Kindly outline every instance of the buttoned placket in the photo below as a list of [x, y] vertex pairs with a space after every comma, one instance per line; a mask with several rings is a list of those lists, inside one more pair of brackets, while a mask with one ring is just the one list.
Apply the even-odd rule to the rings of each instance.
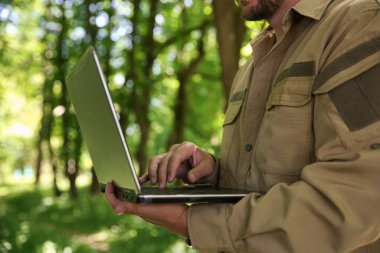
[[247, 101], [244, 106], [242, 114], [243, 122], [241, 125], [241, 145], [239, 154], [238, 167], [236, 178], [238, 185], [245, 185], [246, 175], [251, 168], [252, 160], [254, 154], [256, 141], [265, 112], [266, 101], [268, 97], [277, 71], [286, 53], [287, 49], [292, 42], [295, 35], [290, 30], [291, 24], [291, 20], [288, 15], [284, 20], [284, 28], [285, 32], [283, 37], [276, 43], [274, 34], [271, 30], [267, 30], [266, 35], [253, 43], [252, 42], [254, 71], [252, 77], [250, 86], [247, 91]]
[[[242, 116], [243, 116], [243, 124], [241, 124], [241, 148], [239, 158], [239, 163], [236, 177], [239, 185], [244, 185], [245, 177], [247, 171], [250, 167], [251, 160], [254, 147], [255, 133], [263, 113], [264, 107], [269, 91], [271, 75], [275, 64], [275, 58], [273, 57], [265, 61], [264, 59], [270, 53], [275, 41], [273, 34], [268, 32], [264, 38], [256, 42], [253, 46], [254, 53], [253, 58], [254, 70], [251, 81], [250, 87], [248, 87], [247, 95], [247, 101], [244, 108]], [[262, 64], [263, 60], [265, 64]]]

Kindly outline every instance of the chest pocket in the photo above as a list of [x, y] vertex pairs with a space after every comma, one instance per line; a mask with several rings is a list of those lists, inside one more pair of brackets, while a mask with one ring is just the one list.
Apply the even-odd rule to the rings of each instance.
[[241, 110], [244, 99], [246, 93], [246, 89], [240, 91], [234, 92], [229, 101], [228, 107], [225, 114], [225, 119], [223, 124], [224, 126], [230, 124], [234, 122], [238, 115]]
[[234, 92], [230, 98], [229, 102], [228, 107], [225, 114], [225, 119], [223, 123], [223, 133], [221, 149], [220, 164], [220, 186], [229, 187], [233, 187], [237, 185], [234, 179], [236, 172], [238, 162], [239, 152], [239, 135], [238, 131], [240, 123], [239, 115], [241, 114], [243, 103], [245, 99], [246, 89], [242, 89]]
[[302, 106], [309, 102], [311, 98], [312, 85], [314, 81], [314, 77], [290, 77], [278, 84], [273, 88], [266, 105], [266, 111], [271, 110], [275, 106], [291, 106], [295, 107]]
[[254, 160], [256, 165], [263, 174], [267, 190], [274, 185], [281, 182], [292, 183], [298, 180], [302, 170], [312, 159], [313, 146], [312, 127], [312, 113], [313, 107], [311, 102], [312, 98], [311, 93], [314, 77], [289, 77], [276, 84], [270, 94], [266, 106], [266, 110], [257, 141], [257, 147]]
[[306, 104], [310, 100], [311, 96], [312, 84], [314, 83], [315, 75], [315, 61], [307, 61], [305, 62], [295, 62], [289, 67], [282, 71], [276, 78], [275, 84], [273, 89], [268, 100], [266, 107], [267, 111], [276, 105], [297, 106], [301, 106]]

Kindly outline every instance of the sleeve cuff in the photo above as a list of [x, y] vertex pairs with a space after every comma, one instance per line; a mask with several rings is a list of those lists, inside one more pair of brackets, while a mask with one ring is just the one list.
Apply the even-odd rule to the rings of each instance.
[[193, 205], [189, 208], [187, 219], [188, 225], [188, 229], [192, 245], [192, 247], [199, 250], [204, 251], [212, 250], [213, 251], [218, 250], [231, 251], [235, 251], [230, 238], [229, 234], [229, 230], [227, 224], [227, 219], [226, 214], [230, 204], [199, 204]]

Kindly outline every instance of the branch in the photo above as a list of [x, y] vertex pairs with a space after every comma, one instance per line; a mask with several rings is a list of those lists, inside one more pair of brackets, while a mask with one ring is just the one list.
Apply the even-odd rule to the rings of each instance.
[[162, 43], [159, 44], [156, 48], [154, 52], [155, 57], [156, 56], [160, 53], [166, 48], [174, 43], [174, 42], [187, 36], [193, 31], [198, 30], [203, 30], [207, 27], [212, 24], [212, 20], [206, 19], [199, 25], [191, 28], [190, 28], [180, 31], [179, 34], [174, 35]]

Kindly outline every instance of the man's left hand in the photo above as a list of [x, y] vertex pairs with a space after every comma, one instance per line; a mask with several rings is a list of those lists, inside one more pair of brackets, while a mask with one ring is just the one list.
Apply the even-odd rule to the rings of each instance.
[[112, 183], [108, 183], [106, 186], [105, 195], [108, 201], [116, 214], [120, 215], [123, 214], [129, 214], [138, 216], [147, 221], [151, 223], [165, 228], [174, 233], [187, 237], [189, 236], [188, 231], [187, 220], [187, 216], [188, 206], [184, 204], [138, 204], [130, 202], [125, 201], [117, 198], [115, 194], [114, 188]]

